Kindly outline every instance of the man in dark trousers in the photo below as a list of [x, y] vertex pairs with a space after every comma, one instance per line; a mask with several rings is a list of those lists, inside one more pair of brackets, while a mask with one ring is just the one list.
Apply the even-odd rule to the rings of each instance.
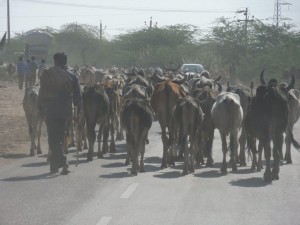
[[67, 56], [63, 53], [56, 53], [54, 56], [54, 66], [46, 69], [40, 79], [39, 104], [39, 108], [46, 118], [46, 122], [48, 134], [48, 142], [51, 153], [50, 168], [50, 173], [57, 173], [61, 167], [62, 169], [61, 174], [65, 175], [69, 173], [67, 160], [63, 148], [63, 144], [67, 128], [66, 126], [67, 120], [72, 114], [72, 101], [75, 106], [80, 107], [80, 89], [77, 77], [74, 74], [67, 70]]

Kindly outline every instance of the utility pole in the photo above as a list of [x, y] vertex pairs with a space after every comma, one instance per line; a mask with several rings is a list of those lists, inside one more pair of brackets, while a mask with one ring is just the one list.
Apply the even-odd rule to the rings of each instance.
[[248, 22], [252, 22], [255, 20], [253, 19], [254, 17], [253, 15], [251, 20], [250, 18], [249, 20], [248, 13], [249, 15], [249, 11], [247, 7], [245, 10], [238, 10], [237, 13], [243, 13], [245, 15], [245, 19], [242, 20], [238, 19], [237, 22], [245, 22], [245, 45], [247, 49], [248, 41]]
[[[153, 27], [152, 23], [153, 25], [152, 18], [151, 16], [150, 19], [149, 26], [148, 26], [146, 21], [144, 22], [147, 28], [148, 28], [150, 31]], [[155, 22], [155, 28], [157, 28], [157, 22]]]
[[10, 43], [10, 2], [11, 1], [7, 0], [7, 27], [8, 39], [8, 43]]
[[276, 27], [278, 27], [281, 21], [286, 20], [291, 20], [290, 18], [284, 17], [281, 15], [281, 6], [285, 5], [289, 6], [293, 4], [283, 1], [279, 0], [275, 0], [274, 9], [274, 13], [273, 20], [276, 25]]
[[103, 30], [102, 22], [100, 19], [100, 39], [102, 42], [103, 32], [106, 28], [106, 25]]

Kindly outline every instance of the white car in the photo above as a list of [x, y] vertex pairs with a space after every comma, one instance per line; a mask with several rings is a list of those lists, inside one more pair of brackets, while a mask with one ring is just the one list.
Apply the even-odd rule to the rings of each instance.
[[187, 74], [192, 77], [196, 74], [194, 73], [202, 73], [200, 72], [204, 71], [204, 67], [200, 64], [183, 64], [181, 68], [181, 72], [185, 74]]

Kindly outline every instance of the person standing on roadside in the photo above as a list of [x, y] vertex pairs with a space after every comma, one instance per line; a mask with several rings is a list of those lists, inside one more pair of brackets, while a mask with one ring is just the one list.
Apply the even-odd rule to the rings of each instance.
[[30, 72], [29, 67], [30, 59], [26, 59], [28, 60], [24, 63], [26, 64], [25, 71], [25, 77], [24, 75], [25, 79], [24, 77], [25, 81], [25, 89], [31, 86], [30, 83], [30, 78], [31, 80], [30, 76]]
[[80, 89], [77, 77], [74, 74], [67, 70], [67, 56], [63, 53], [56, 53], [54, 56], [54, 66], [44, 70], [44, 71], [40, 78], [40, 86], [38, 104], [39, 108], [46, 118], [46, 123], [48, 134], [48, 142], [51, 153], [50, 166], [50, 173], [57, 173], [61, 167], [62, 169], [61, 174], [65, 175], [69, 173], [67, 160], [63, 148], [63, 142], [65, 137], [67, 126], [67, 121], [72, 115], [72, 101], [75, 106], [80, 107]]
[[29, 86], [34, 86], [36, 82], [36, 78], [37, 74], [38, 66], [35, 60], [35, 56], [33, 56], [32, 55], [31, 60], [28, 64], [29, 74]]
[[18, 82], [19, 89], [22, 90], [23, 88], [25, 76], [26, 71], [27, 67], [27, 66], [22, 56], [20, 56], [19, 59], [19, 61], [17, 65]]

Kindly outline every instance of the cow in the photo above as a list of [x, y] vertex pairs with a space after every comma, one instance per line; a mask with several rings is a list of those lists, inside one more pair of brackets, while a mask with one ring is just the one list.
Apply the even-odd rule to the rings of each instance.
[[200, 105], [202, 110], [204, 114], [204, 116], [202, 124], [202, 128], [200, 133], [199, 144], [199, 149], [196, 158], [197, 163], [204, 163], [204, 156], [208, 158], [207, 159], [206, 166], [209, 167], [213, 166], [214, 161], [212, 157], [212, 148], [213, 144], [214, 134], [215, 127], [213, 122], [211, 113], [212, 107], [216, 100], [216, 98], [222, 91], [222, 87], [220, 84], [218, 90], [211, 89], [210, 87], [206, 86], [200, 89], [195, 89], [193, 95], [194, 97], [200, 101]]
[[88, 145], [88, 149], [87, 160], [92, 162], [94, 151], [94, 144], [96, 135], [95, 132], [95, 128], [96, 124], [99, 124], [98, 143], [98, 158], [102, 158], [103, 154], [101, 150], [101, 142], [102, 134], [106, 118], [109, 111], [109, 99], [103, 87], [97, 84], [92, 85], [84, 86], [84, 90], [82, 95], [84, 115], [86, 122], [87, 129]]
[[247, 115], [248, 109], [250, 106], [251, 102], [253, 98], [253, 81], [250, 86], [251, 87], [247, 87], [241, 84], [238, 84], [234, 86], [231, 86], [228, 81], [227, 83], [227, 87], [226, 92], [231, 92], [236, 94], [240, 96], [240, 101], [243, 111], [243, 117], [241, 133], [239, 138], [239, 142], [240, 150], [239, 157], [237, 157], [237, 162], [242, 166], [246, 166], [246, 162], [245, 151], [246, 145], [247, 135], [244, 123], [244, 121]]
[[82, 69], [78, 78], [80, 84], [85, 85], [91, 85], [96, 83], [96, 74], [95, 76], [96, 69], [94, 67], [90, 66], [87, 66]]
[[[153, 119], [153, 112], [151, 107], [148, 101], [141, 99], [127, 99], [124, 104], [121, 113], [121, 121], [126, 133], [126, 139], [127, 153], [126, 164], [129, 164], [131, 158], [132, 162], [131, 175], [137, 175], [137, 171], [141, 172], [145, 172], [144, 166], [144, 162], [145, 144], [149, 129], [151, 128]], [[137, 161], [140, 153], [140, 163]]]
[[14, 78], [16, 74], [16, 65], [12, 63], [9, 63], [7, 67], [7, 72], [10, 78], [13, 79], [14, 79]]
[[182, 89], [180, 85], [186, 80], [184, 79], [176, 83], [172, 82], [172, 81], [168, 79], [164, 81], [155, 85], [153, 94], [151, 98], [151, 105], [156, 115], [157, 115], [162, 132], [163, 152], [163, 156], [162, 161], [161, 168], [166, 168], [168, 164], [171, 165], [175, 165], [175, 158], [173, 152], [171, 151], [169, 156], [168, 150], [170, 146], [166, 130], [168, 127], [169, 133], [172, 125], [172, 121], [171, 117], [173, 108], [177, 103], [179, 99], [186, 96], [185, 92]]
[[[295, 89], [291, 89], [290, 91], [289, 89], [289, 96], [288, 101], [289, 109], [288, 122], [285, 140], [286, 146], [286, 151], [284, 159], [288, 165], [289, 164], [292, 163], [291, 152], [291, 145], [293, 138], [292, 139], [294, 123], [295, 124], [296, 123], [300, 116], [300, 94], [299, 90]], [[299, 150], [300, 146], [297, 142], [294, 141], [293, 145]], [[287, 86], [283, 86], [282, 88], [286, 87]], [[282, 151], [280, 154], [282, 155]]]
[[238, 142], [237, 138], [238, 134], [238, 131], [241, 126], [242, 121], [243, 117], [243, 110], [240, 103], [240, 98], [237, 94], [226, 92], [218, 95], [214, 104], [211, 111], [213, 120], [215, 127], [219, 130], [222, 142], [223, 162], [221, 168], [221, 174], [227, 174], [226, 154], [228, 150], [226, 138], [230, 134], [230, 144], [229, 142], [230, 150], [230, 155], [232, 167], [232, 171], [235, 172], [237, 171], [236, 160], [236, 154], [238, 146]]
[[[40, 145], [41, 129], [44, 119], [43, 115], [42, 117], [42, 113], [38, 108], [38, 99], [39, 87], [37, 86], [33, 86], [25, 89], [25, 94], [23, 100], [23, 107], [28, 125], [31, 141], [30, 156], [34, 156], [35, 154], [35, 150], [37, 150], [37, 154], [41, 154], [42, 153]], [[36, 146], [35, 141], [36, 136], [38, 137], [38, 142]]]
[[[110, 131], [111, 138], [110, 145], [110, 152], [116, 152], [115, 145], [115, 129], [118, 132], [116, 133], [121, 132], [120, 123], [120, 112], [122, 100], [121, 93], [121, 83], [119, 79], [114, 79], [106, 81], [103, 85], [105, 91], [109, 99], [109, 112], [106, 121], [106, 125], [104, 129], [104, 138], [103, 136], [104, 143], [103, 152], [107, 152], [108, 145], [107, 142]], [[122, 140], [122, 135], [120, 133], [119, 136]]]
[[[288, 125], [289, 110], [288, 101], [289, 92], [294, 85], [295, 81], [294, 77], [292, 76], [291, 84], [286, 87], [279, 88], [276, 78], [270, 79], [267, 84], [263, 77], [264, 69], [260, 75], [261, 85], [257, 87], [255, 96], [251, 105], [251, 109], [248, 116], [246, 125], [247, 131], [253, 138], [257, 138], [259, 141], [259, 158], [258, 162], [254, 162], [257, 158], [253, 157], [252, 170], [256, 167], [260, 170], [262, 166], [261, 159], [262, 149], [264, 153], [266, 161], [266, 166], [263, 178], [267, 182], [272, 182], [272, 180], [279, 180], [279, 170], [280, 152], [282, 151], [283, 141], [283, 133], [286, 132]], [[255, 152], [255, 147], [253, 143], [250, 147], [252, 152]], [[271, 153], [273, 154], [274, 161], [271, 167]], [[291, 134], [292, 143], [295, 143], [292, 133]], [[271, 140], [273, 143], [273, 149], [271, 149]]]
[[[204, 115], [200, 106], [200, 102], [196, 99], [190, 96], [186, 96], [188, 97], [181, 98], [177, 103], [173, 110], [173, 115], [172, 113], [173, 120], [176, 125], [178, 132], [181, 136], [180, 138], [182, 143], [181, 144], [184, 149], [184, 162], [182, 175], [187, 175], [190, 171], [190, 173], [194, 173], [195, 169], [194, 168], [194, 161], [196, 154], [198, 150], [198, 137], [201, 131], [202, 127], [202, 123]], [[190, 141], [190, 145], [188, 148], [188, 136]]]

